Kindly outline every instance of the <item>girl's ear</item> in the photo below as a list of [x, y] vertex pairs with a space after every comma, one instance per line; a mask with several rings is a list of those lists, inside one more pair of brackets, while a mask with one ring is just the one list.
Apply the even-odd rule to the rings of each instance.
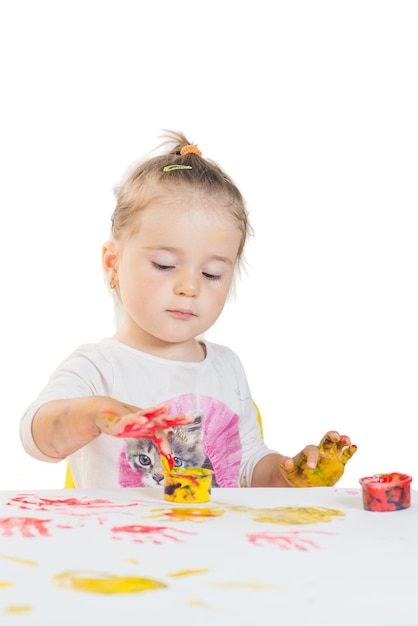
[[108, 280], [109, 286], [113, 289], [117, 286], [118, 282], [117, 272], [118, 270], [118, 259], [116, 249], [114, 242], [107, 241], [103, 246], [102, 251], [102, 264], [106, 275]]

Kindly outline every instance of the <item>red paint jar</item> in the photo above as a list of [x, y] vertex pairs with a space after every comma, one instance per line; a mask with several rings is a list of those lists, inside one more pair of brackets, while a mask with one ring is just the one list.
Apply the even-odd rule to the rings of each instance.
[[365, 510], [380, 512], [401, 510], [410, 507], [410, 484], [412, 480], [412, 476], [396, 472], [391, 473], [384, 473], [362, 478], [359, 481], [362, 487], [363, 499], [363, 505]]

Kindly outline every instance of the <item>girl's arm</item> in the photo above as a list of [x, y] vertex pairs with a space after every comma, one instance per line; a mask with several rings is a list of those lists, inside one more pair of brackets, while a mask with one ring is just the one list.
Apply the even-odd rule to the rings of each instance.
[[109, 423], [109, 417], [113, 415], [133, 413], [136, 409], [125, 405], [111, 398], [103, 396], [89, 396], [89, 397], [55, 400], [47, 402], [38, 409], [32, 421], [32, 432], [35, 443], [41, 452], [52, 458], [63, 459], [98, 437], [105, 429], [105, 422]]
[[280, 465], [287, 458], [277, 453], [270, 453], [263, 457], [255, 466], [252, 477], [251, 487], [288, 487], [292, 486], [281, 471]]
[[147, 438], [155, 439], [157, 434], [161, 440], [161, 432], [166, 429], [191, 423], [194, 415], [169, 415], [167, 405], [145, 409], [141, 409], [128, 405], [106, 396], [90, 396], [86, 397], [50, 401], [41, 406], [34, 416], [32, 423], [32, 432], [35, 443], [41, 452], [51, 458], [62, 459], [73, 453], [103, 434], [119, 437]]

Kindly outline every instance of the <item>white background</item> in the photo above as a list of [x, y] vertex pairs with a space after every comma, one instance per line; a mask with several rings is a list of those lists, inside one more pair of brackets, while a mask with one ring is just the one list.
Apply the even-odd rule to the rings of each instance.
[[31, 460], [21, 449], [18, 433], [19, 418], [60, 360], [81, 343], [113, 334], [113, 306], [101, 273], [101, 243], [107, 239], [114, 202], [113, 188], [131, 163], [159, 145], [162, 128], [181, 130], [235, 179], [246, 199], [256, 234], [247, 250], [248, 272], [239, 285], [236, 297], [207, 337], [232, 347], [243, 360], [254, 397], [263, 413], [266, 443], [291, 456], [332, 428], [349, 435], [359, 447], [338, 486], [357, 486], [359, 476], [386, 471], [404, 471], [418, 478], [414, 431], [417, 415], [418, 299], [417, 295], [418, 37], [417, 3], [413, 1], [285, 2], [232, 0], [192, 1], [3, 1], [0, 6], [1, 109], [0, 148], [1, 167], [2, 411], [0, 447], [1, 487], [59, 487], [63, 484], [64, 463], [55, 466]]

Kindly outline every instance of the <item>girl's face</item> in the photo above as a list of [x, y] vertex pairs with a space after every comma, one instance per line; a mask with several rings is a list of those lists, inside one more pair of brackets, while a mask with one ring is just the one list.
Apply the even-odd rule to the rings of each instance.
[[113, 278], [117, 284], [125, 315], [125, 322], [115, 338], [139, 350], [174, 360], [201, 360], [204, 356], [202, 350], [195, 338], [213, 325], [224, 307], [231, 285], [242, 235], [234, 223], [232, 217], [220, 215], [221, 209], [215, 200], [190, 192], [185, 194], [183, 190], [173, 195], [158, 198], [139, 214], [137, 232], [122, 244], [109, 243], [104, 246], [103, 261], [109, 280]]

